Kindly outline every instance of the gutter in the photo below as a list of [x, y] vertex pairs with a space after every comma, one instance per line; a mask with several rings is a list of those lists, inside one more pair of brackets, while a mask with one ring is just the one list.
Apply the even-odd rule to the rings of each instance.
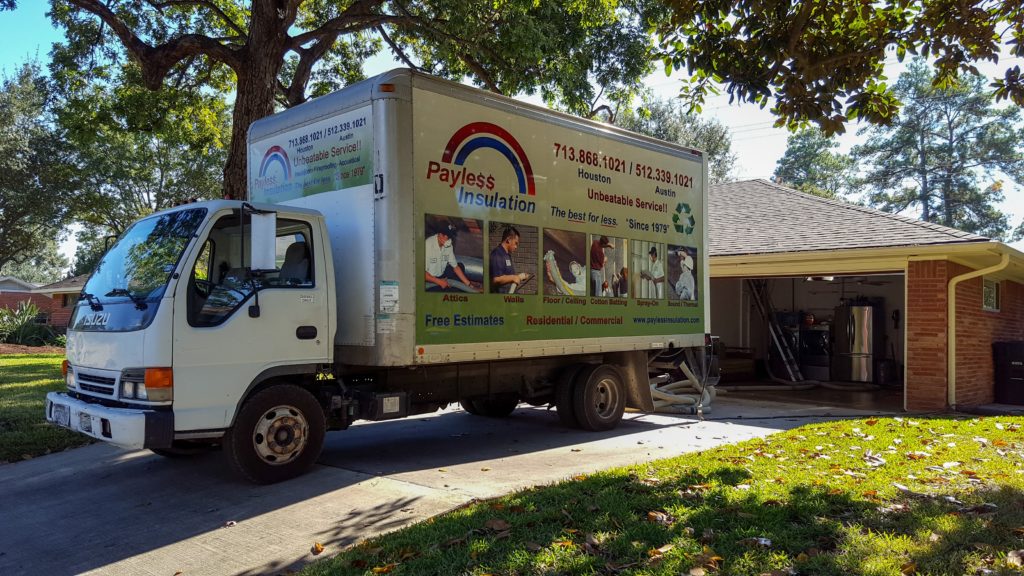
[[992, 266], [970, 272], [951, 278], [948, 284], [947, 307], [947, 403], [950, 409], [955, 411], [957, 406], [956, 397], [956, 287], [961, 282], [1003, 270], [1008, 266], [1010, 259], [1010, 252], [1003, 251], [1000, 262]]

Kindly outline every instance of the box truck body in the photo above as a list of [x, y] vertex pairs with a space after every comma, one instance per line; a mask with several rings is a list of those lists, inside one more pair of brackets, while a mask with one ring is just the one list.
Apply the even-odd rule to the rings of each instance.
[[295, 476], [315, 461], [326, 429], [340, 429], [359, 419], [380, 420], [435, 410], [453, 402], [484, 416], [508, 415], [519, 401], [556, 405], [564, 423], [603, 430], [616, 425], [625, 405], [652, 410], [647, 365], [658, 356], [678, 358], [680, 351], [700, 352], [705, 345], [708, 314], [706, 163], [702, 153], [406, 70], [395, 70], [254, 123], [249, 132], [249, 202], [211, 201], [177, 207], [136, 222], [107, 255], [86, 286], [68, 331], [68, 392], [48, 396], [47, 417], [53, 422], [116, 444], [175, 455], [208, 445], [221, 445], [236, 468], [254, 481], [271, 482]]

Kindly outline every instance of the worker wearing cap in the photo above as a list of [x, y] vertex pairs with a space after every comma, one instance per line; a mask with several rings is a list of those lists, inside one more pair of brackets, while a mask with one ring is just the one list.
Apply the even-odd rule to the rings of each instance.
[[465, 275], [464, 266], [458, 262], [454, 252], [453, 243], [457, 235], [457, 228], [450, 223], [442, 225], [439, 231], [426, 239], [425, 250], [426, 269], [425, 273], [426, 285], [426, 290], [449, 290], [453, 289], [468, 292], [480, 292]]
[[692, 257], [684, 251], [680, 250], [677, 254], [679, 258], [681, 273], [675, 285], [675, 289], [678, 297], [682, 300], [695, 300], [695, 281], [693, 273], [693, 267], [694, 265]]
[[489, 261], [491, 282], [490, 289], [492, 293], [514, 293], [518, 286], [527, 281], [530, 276], [525, 273], [516, 273], [511, 256], [517, 251], [520, 240], [520, 235], [517, 229], [508, 225], [503, 232], [500, 244], [491, 251]]
[[641, 277], [653, 283], [655, 290], [656, 298], [661, 299], [664, 297], [665, 274], [664, 267], [662, 260], [658, 258], [658, 251], [656, 246], [651, 246], [648, 254], [651, 262], [650, 269], [641, 272]]
[[602, 235], [597, 239], [592, 242], [590, 253], [591, 285], [591, 296], [601, 296], [604, 292], [604, 268], [607, 258], [604, 250], [609, 248], [614, 249], [614, 244], [612, 244], [606, 236]]

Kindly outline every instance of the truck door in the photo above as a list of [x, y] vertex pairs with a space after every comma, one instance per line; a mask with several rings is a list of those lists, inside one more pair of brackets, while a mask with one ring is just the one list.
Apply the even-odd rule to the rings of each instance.
[[[247, 272], [249, 256], [238, 213], [221, 216], [213, 225], [193, 265], [187, 282], [179, 282], [175, 297], [173, 350], [175, 430], [215, 430], [229, 426], [237, 405], [251, 383], [263, 374], [293, 372], [295, 366], [311, 366], [329, 361], [330, 344], [327, 272], [317, 225], [301, 219], [277, 217], [277, 270], [255, 278]], [[258, 317], [253, 309], [258, 299]]]

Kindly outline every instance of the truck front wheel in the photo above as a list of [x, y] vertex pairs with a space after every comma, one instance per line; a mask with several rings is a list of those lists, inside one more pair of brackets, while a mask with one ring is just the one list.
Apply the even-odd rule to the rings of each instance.
[[323, 410], [312, 394], [300, 387], [292, 385], [276, 385], [256, 393], [242, 405], [234, 425], [224, 437], [224, 450], [231, 465], [236, 471], [254, 483], [268, 484], [282, 481], [301, 475], [315, 463], [322, 449], [326, 427]]
[[614, 428], [622, 418], [625, 407], [625, 389], [621, 373], [614, 366], [602, 364], [586, 368], [579, 373], [575, 380], [573, 394], [573, 407], [576, 418], [581, 428], [592, 431], [605, 431]]

